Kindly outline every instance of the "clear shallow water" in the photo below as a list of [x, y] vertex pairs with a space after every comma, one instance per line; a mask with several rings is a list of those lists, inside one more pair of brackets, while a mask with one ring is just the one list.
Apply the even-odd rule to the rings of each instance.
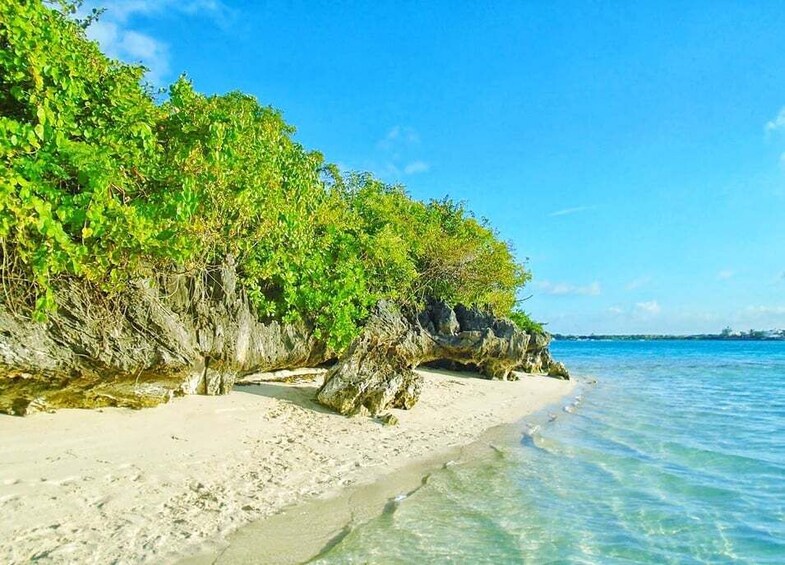
[[383, 515], [353, 530], [315, 563], [727, 563], [785, 563], [785, 342], [561, 342], [552, 344], [553, 354], [579, 376], [597, 378], [598, 384], [582, 390], [583, 401], [571, 415], [560, 411], [556, 421], [543, 425], [535, 435], [501, 449], [499, 454], [436, 471], [426, 486]]

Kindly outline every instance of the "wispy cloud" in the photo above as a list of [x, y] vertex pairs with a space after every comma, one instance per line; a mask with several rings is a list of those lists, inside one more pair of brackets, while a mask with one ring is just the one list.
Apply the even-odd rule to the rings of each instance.
[[150, 36], [133, 30], [125, 29], [122, 24], [104, 19], [93, 23], [86, 32], [89, 38], [98, 42], [103, 50], [109, 57], [131, 63], [140, 63], [148, 69], [147, 80], [154, 84], [160, 84], [170, 71], [168, 46]]
[[81, 7], [78, 17], [83, 17], [94, 8], [105, 8], [105, 12], [86, 31], [88, 37], [98, 42], [103, 50], [108, 56], [130, 63], [140, 63], [148, 69], [147, 80], [154, 84], [161, 84], [167, 79], [170, 72], [169, 46], [164, 42], [133, 28], [132, 20], [137, 16], [150, 17], [160, 17], [179, 12], [191, 16], [208, 17], [216, 21], [225, 21], [229, 13], [228, 9], [218, 0], [116, 0], [104, 2], [87, 2]]
[[418, 132], [413, 128], [406, 126], [396, 125], [389, 129], [384, 137], [377, 142], [377, 146], [382, 149], [390, 150], [404, 146], [416, 145], [420, 143], [420, 137]]
[[549, 217], [555, 217], [569, 215], [581, 212], [592, 210], [596, 208], [596, 206], [579, 206], [575, 207], [567, 208], [555, 211], [548, 214]]
[[408, 164], [404, 167], [404, 173], [408, 175], [422, 173], [427, 172], [430, 168], [429, 164], [423, 161], [418, 160], [412, 162]]
[[656, 300], [649, 301], [639, 302], [635, 304], [633, 312], [639, 315], [658, 315], [661, 311], [661, 307]]
[[615, 317], [623, 317], [627, 319], [642, 320], [648, 319], [661, 313], [661, 307], [656, 300], [636, 302], [633, 306], [625, 308], [618, 306], [612, 306], [607, 309], [608, 313]]
[[107, 0], [102, 2], [94, 1], [85, 2], [82, 9], [89, 12], [93, 7], [106, 8], [102, 18], [107, 18], [113, 21], [124, 23], [133, 17], [139, 15], [154, 15], [176, 11], [190, 15], [202, 15], [206, 14], [213, 18], [226, 17], [230, 11], [220, 0]]
[[728, 280], [734, 277], [736, 273], [732, 270], [730, 269], [722, 269], [724, 270], [720, 270], [717, 274], [717, 279], [720, 280]]
[[383, 177], [400, 177], [402, 173], [400, 169], [396, 165], [391, 162], [388, 162], [383, 165], [381, 169], [376, 172]]
[[781, 316], [785, 315], [785, 306], [764, 306], [749, 306], [744, 309], [743, 313], [752, 318], [760, 318], [772, 316]]
[[630, 281], [625, 287], [626, 290], [635, 290], [647, 286], [651, 282], [652, 278], [649, 276], [642, 276], [644, 277], [639, 277]]
[[765, 132], [770, 133], [785, 127], [785, 107], [780, 109], [780, 110], [777, 116], [765, 124]]
[[570, 295], [581, 296], [595, 296], [600, 295], [602, 291], [600, 283], [596, 281], [584, 286], [571, 284], [562, 282], [554, 283], [546, 280], [538, 283], [536, 286], [545, 294], [557, 296], [566, 296]]
[[367, 160], [361, 168], [372, 171], [384, 179], [399, 179], [404, 176], [426, 173], [430, 170], [431, 166], [427, 161], [421, 158], [421, 138], [419, 132], [414, 127], [403, 125], [395, 125], [389, 128], [386, 132], [375, 144], [375, 158]]
[[775, 329], [785, 329], [785, 305], [750, 305], [732, 312], [728, 312], [719, 317], [718, 325], [724, 326], [729, 326], [735, 329], [746, 331], [751, 328], [760, 330]]

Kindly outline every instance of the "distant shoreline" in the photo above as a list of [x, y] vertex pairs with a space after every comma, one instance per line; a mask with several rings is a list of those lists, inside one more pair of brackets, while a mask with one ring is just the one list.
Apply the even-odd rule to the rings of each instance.
[[552, 334], [553, 341], [785, 341], [785, 335], [763, 336], [708, 334], [682, 335], [649, 335], [643, 334], [621, 335], [606, 334], [574, 335]]

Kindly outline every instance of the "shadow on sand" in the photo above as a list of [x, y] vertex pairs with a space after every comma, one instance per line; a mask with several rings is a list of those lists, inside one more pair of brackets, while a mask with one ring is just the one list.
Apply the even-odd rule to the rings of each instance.
[[328, 414], [336, 414], [335, 412], [323, 406], [317, 402], [316, 397], [321, 384], [321, 381], [312, 383], [299, 383], [295, 384], [287, 383], [262, 383], [250, 385], [234, 386], [234, 392], [243, 392], [278, 399], [300, 407]]

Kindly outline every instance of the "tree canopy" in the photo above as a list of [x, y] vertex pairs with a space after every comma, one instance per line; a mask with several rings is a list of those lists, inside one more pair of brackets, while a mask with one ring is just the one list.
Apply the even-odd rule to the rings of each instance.
[[499, 315], [511, 315], [517, 294], [530, 277], [507, 243], [461, 204], [447, 199], [422, 202], [412, 199], [401, 186], [391, 186], [366, 173], [343, 174], [316, 152], [303, 148], [279, 112], [238, 91], [216, 97], [199, 94], [184, 76], [171, 85], [165, 102], [157, 102], [152, 90], [143, 84], [144, 68], [107, 58], [66, 8], [56, 9], [40, 1], [11, 0], [0, 5], [0, 276], [7, 301], [20, 296], [41, 320], [55, 305], [56, 284], [65, 277], [78, 277], [109, 295], [122, 289], [130, 279], [164, 272], [206, 269], [228, 255], [234, 256], [240, 279], [262, 317], [308, 320], [333, 348], [342, 349], [356, 333], [371, 306], [382, 298], [415, 305], [427, 297], [486, 306]]

